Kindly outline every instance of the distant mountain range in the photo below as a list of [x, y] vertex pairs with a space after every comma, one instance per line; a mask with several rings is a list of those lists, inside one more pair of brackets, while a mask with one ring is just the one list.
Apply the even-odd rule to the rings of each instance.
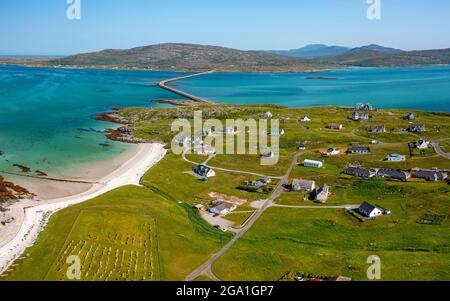
[[[404, 66], [450, 64], [450, 49], [418, 51], [408, 51], [380, 46], [374, 44], [356, 48], [337, 46], [329, 46], [320, 44], [310, 45], [296, 50], [280, 51], [245, 51], [223, 47], [203, 45], [174, 43], [161, 44], [139, 47], [126, 50], [111, 49], [54, 59], [43, 60], [38, 62], [30, 60], [27, 64], [44, 66], [119, 69], [175, 70], [180, 71], [201, 71], [214, 69], [218, 71], [266, 71], [293, 72], [319, 70], [353, 66], [369, 67], [390, 66]], [[0, 63], [5, 61], [0, 58]]]
[[304, 47], [298, 49], [286, 50], [273, 50], [267, 51], [270, 53], [310, 59], [318, 58], [329, 57], [347, 54], [353, 53], [372, 52], [387, 53], [391, 53], [402, 52], [403, 50], [385, 47], [374, 44], [356, 48], [353, 48], [341, 46], [330, 46], [322, 44], [311, 44]]

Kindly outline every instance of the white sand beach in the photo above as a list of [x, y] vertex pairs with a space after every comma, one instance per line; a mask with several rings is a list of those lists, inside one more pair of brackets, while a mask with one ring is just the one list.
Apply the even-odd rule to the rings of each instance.
[[29, 200], [25, 200], [15, 203], [8, 207], [8, 214], [14, 218], [13, 222], [0, 228], [0, 273], [4, 272], [24, 251], [33, 244], [53, 213], [72, 205], [78, 204], [125, 185], [139, 185], [141, 178], [147, 171], [164, 157], [167, 151], [162, 144], [140, 144], [135, 146], [136, 152], [116, 169], [100, 179], [91, 184], [85, 184], [57, 183], [65, 188], [64, 192], [76, 192], [71, 196], [67, 196], [51, 199], [44, 199], [38, 202]]

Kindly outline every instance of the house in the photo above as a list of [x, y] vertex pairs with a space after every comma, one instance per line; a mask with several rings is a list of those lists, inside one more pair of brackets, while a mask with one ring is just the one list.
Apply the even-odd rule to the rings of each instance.
[[419, 178], [434, 182], [440, 181], [444, 181], [448, 180], [448, 174], [437, 170], [421, 170], [419, 169], [418, 171], [417, 169], [413, 175], [414, 178]]
[[311, 120], [308, 116], [304, 116], [304, 117], [299, 119], [300, 122], [311, 122]]
[[270, 152], [263, 154], [262, 153], [262, 157], [267, 158], [273, 158], [275, 156], [274, 153], [270, 151]]
[[271, 179], [267, 177], [265, 177], [255, 181], [248, 181], [244, 182], [244, 185], [249, 186], [258, 187], [258, 188], [266, 186], [270, 183], [271, 183]]
[[237, 207], [235, 204], [227, 202], [221, 201], [216, 201], [213, 203], [213, 207], [209, 208], [208, 210], [210, 213], [222, 215], [222, 216], [226, 215], [237, 208]]
[[214, 170], [204, 165], [198, 165], [193, 171], [198, 175], [202, 177], [207, 177], [205, 178], [213, 177], [216, 175]]
[[193, 208], [197, 209], [199, 211], [205, 211], [205, 206], [202, 204], [196, 204], [198, 205], [194, 205]]
[[386, 160], [391, 162], [395, 162], [406, 161], [406, 157], [402, 155], [398, 154], [389, 154]]
[[328, 149], [323, 153], [323, 155], [328, 156], [332, 156], [340, 154], [340, 149], [338, 148], [332, 147]]
[[279, 131], [273, 130], [272, 129], [271, 135], [276, 136], [283, 136], [285, 133], [284, 129], [280, 129]]
[[373, 133], [385, 133], [386, 131], [386, 129], [384, 125], [375, 125], [377, 126], [373, 126], [370, 131]]
[[369, 147], [363, 146], [353, 146], [348, 149], [348, 154], [367, 154], [371, 151]]
[[315, 181], [311, 180], [297, 179], [293, 179], [292, 182], [291, 186], [291, 190], [296, 191], [305, 191], [312, 192], [315, 188]]
[[222, 129], [222, 132], [225, 134], [236, 134], [235, 128], [233, 127], [226, 127]]
[[419, 149], [425, 149], [429, 148], [430, 143], [429, 141], [421, 140], [423, 139], [416, 141], [415, 143], [415, 147]]
[[374, 218], [382, 215], [383, 213], [380, 209], [371, 204], [367, 203], [369, 202], [366, 202], [362, 203], [358, 209], [358, 210], [362, 215], [367, 217], [370, 218]]
[[212, 129], [202, 129], [202, 136], [208, 136], [212, 135]]
[[323, 162], [319, 161], [312, 160], [306, 159], [305, 159], [302, 164], [306, 167], [321, 168], [323, 167]]
[[349, 175], [353, 176], [367, 179], [372, 178], [375, 174], [374, 172], [365, 168], [359, 167], [355, 167], [351, 166], [341, 172], [343, 174]]
[[298, 145], [297, 143], [297, 149], [300, 150], [306, 150], [306, 146], [303, 144], [299, 143]]
[[412, 123], [406, 130], [406, 131], [415, 133], [420, 132], [425, 132], [425, 125], [421, 124], [413, 125]]
[[404, 121], [405, 120], [407, 120], [411, 121], [416, 119], [416, 116], [412, 113], [407, 113], [407, 114], [403, 116]]
[[395, 179], [403, 181], [408, 181], [406, 180], [410, 178], [410, 174], [408, 173], [392, 169], [382, 168], [377, 171], [377, 176], [379, 177]]
[[274, 115], [270, 112], [266, 112], [263, 114], [263, 118], [272, 118], [273, 116]]
[[327, 124], [327, 128], [333, 130], [339, 130], [343, 129], [343, 125], [341, 124], [332, 123], [328, 125]]
[[372, 111], [376, 109], [369, 103], [360, 103], [356, 104], [356, 105], [354, 109], [356, 110], [367, 111]]
[[351, 117], [351, 119], [356, 121], [363, 120], [369, 120], [370, 118], [369, 114], [368, 113], [354, 112]]
[[316, 189], [315, 195], [315, 199], [317, 202], [324, 203], [327, 201], [328, 197], [330, 194], [328, 185], [325, 184], [320, 187], [321, 188]]

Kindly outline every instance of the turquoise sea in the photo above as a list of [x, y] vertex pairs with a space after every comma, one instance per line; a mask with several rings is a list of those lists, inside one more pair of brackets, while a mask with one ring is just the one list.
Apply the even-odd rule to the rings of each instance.
[[[157, 82], [164, 79], [178, 76], [182, 73], [166, 72], [88, 70], [58, 69], [39, 69], [14, 66], [0, 66], [0, 171], [20, 171], [12, 164], [19, 164], [44, 171], [54, 176], [73, 176], [70, 170], [100, 160], [107, 160], [127, 150], [127, 145], [106, 140], [102, 131], [113, 125], [94, 120], [93, 115], [109, 110], [113, 107], [132, 106], [159, 106], [149, 101], [158, 98], [180, 98], [155, 86]], [[369, 102], [378, 107], [389, 108], [407, 108], [450, 112], [450, 66], [413, 68], [359, 68], [317, 73], [220, 73], [187, 79], [173, 84], [179, 88], [196, 95], [218, 101], [229, 103], [271, 103], [295, 107], [326, 105], [353, 105], [358, 102]]]

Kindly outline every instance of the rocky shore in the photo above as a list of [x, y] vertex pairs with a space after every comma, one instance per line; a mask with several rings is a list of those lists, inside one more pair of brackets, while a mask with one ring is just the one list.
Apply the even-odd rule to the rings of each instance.
[[4, 202], [13, 200], [28, 199], [33, 199], [36, 195], [30, 192], [26, 189], [20, 186], [8, 181], [5, 181], [3, 177], [1, 175], [0, 177], [0, 202]]

